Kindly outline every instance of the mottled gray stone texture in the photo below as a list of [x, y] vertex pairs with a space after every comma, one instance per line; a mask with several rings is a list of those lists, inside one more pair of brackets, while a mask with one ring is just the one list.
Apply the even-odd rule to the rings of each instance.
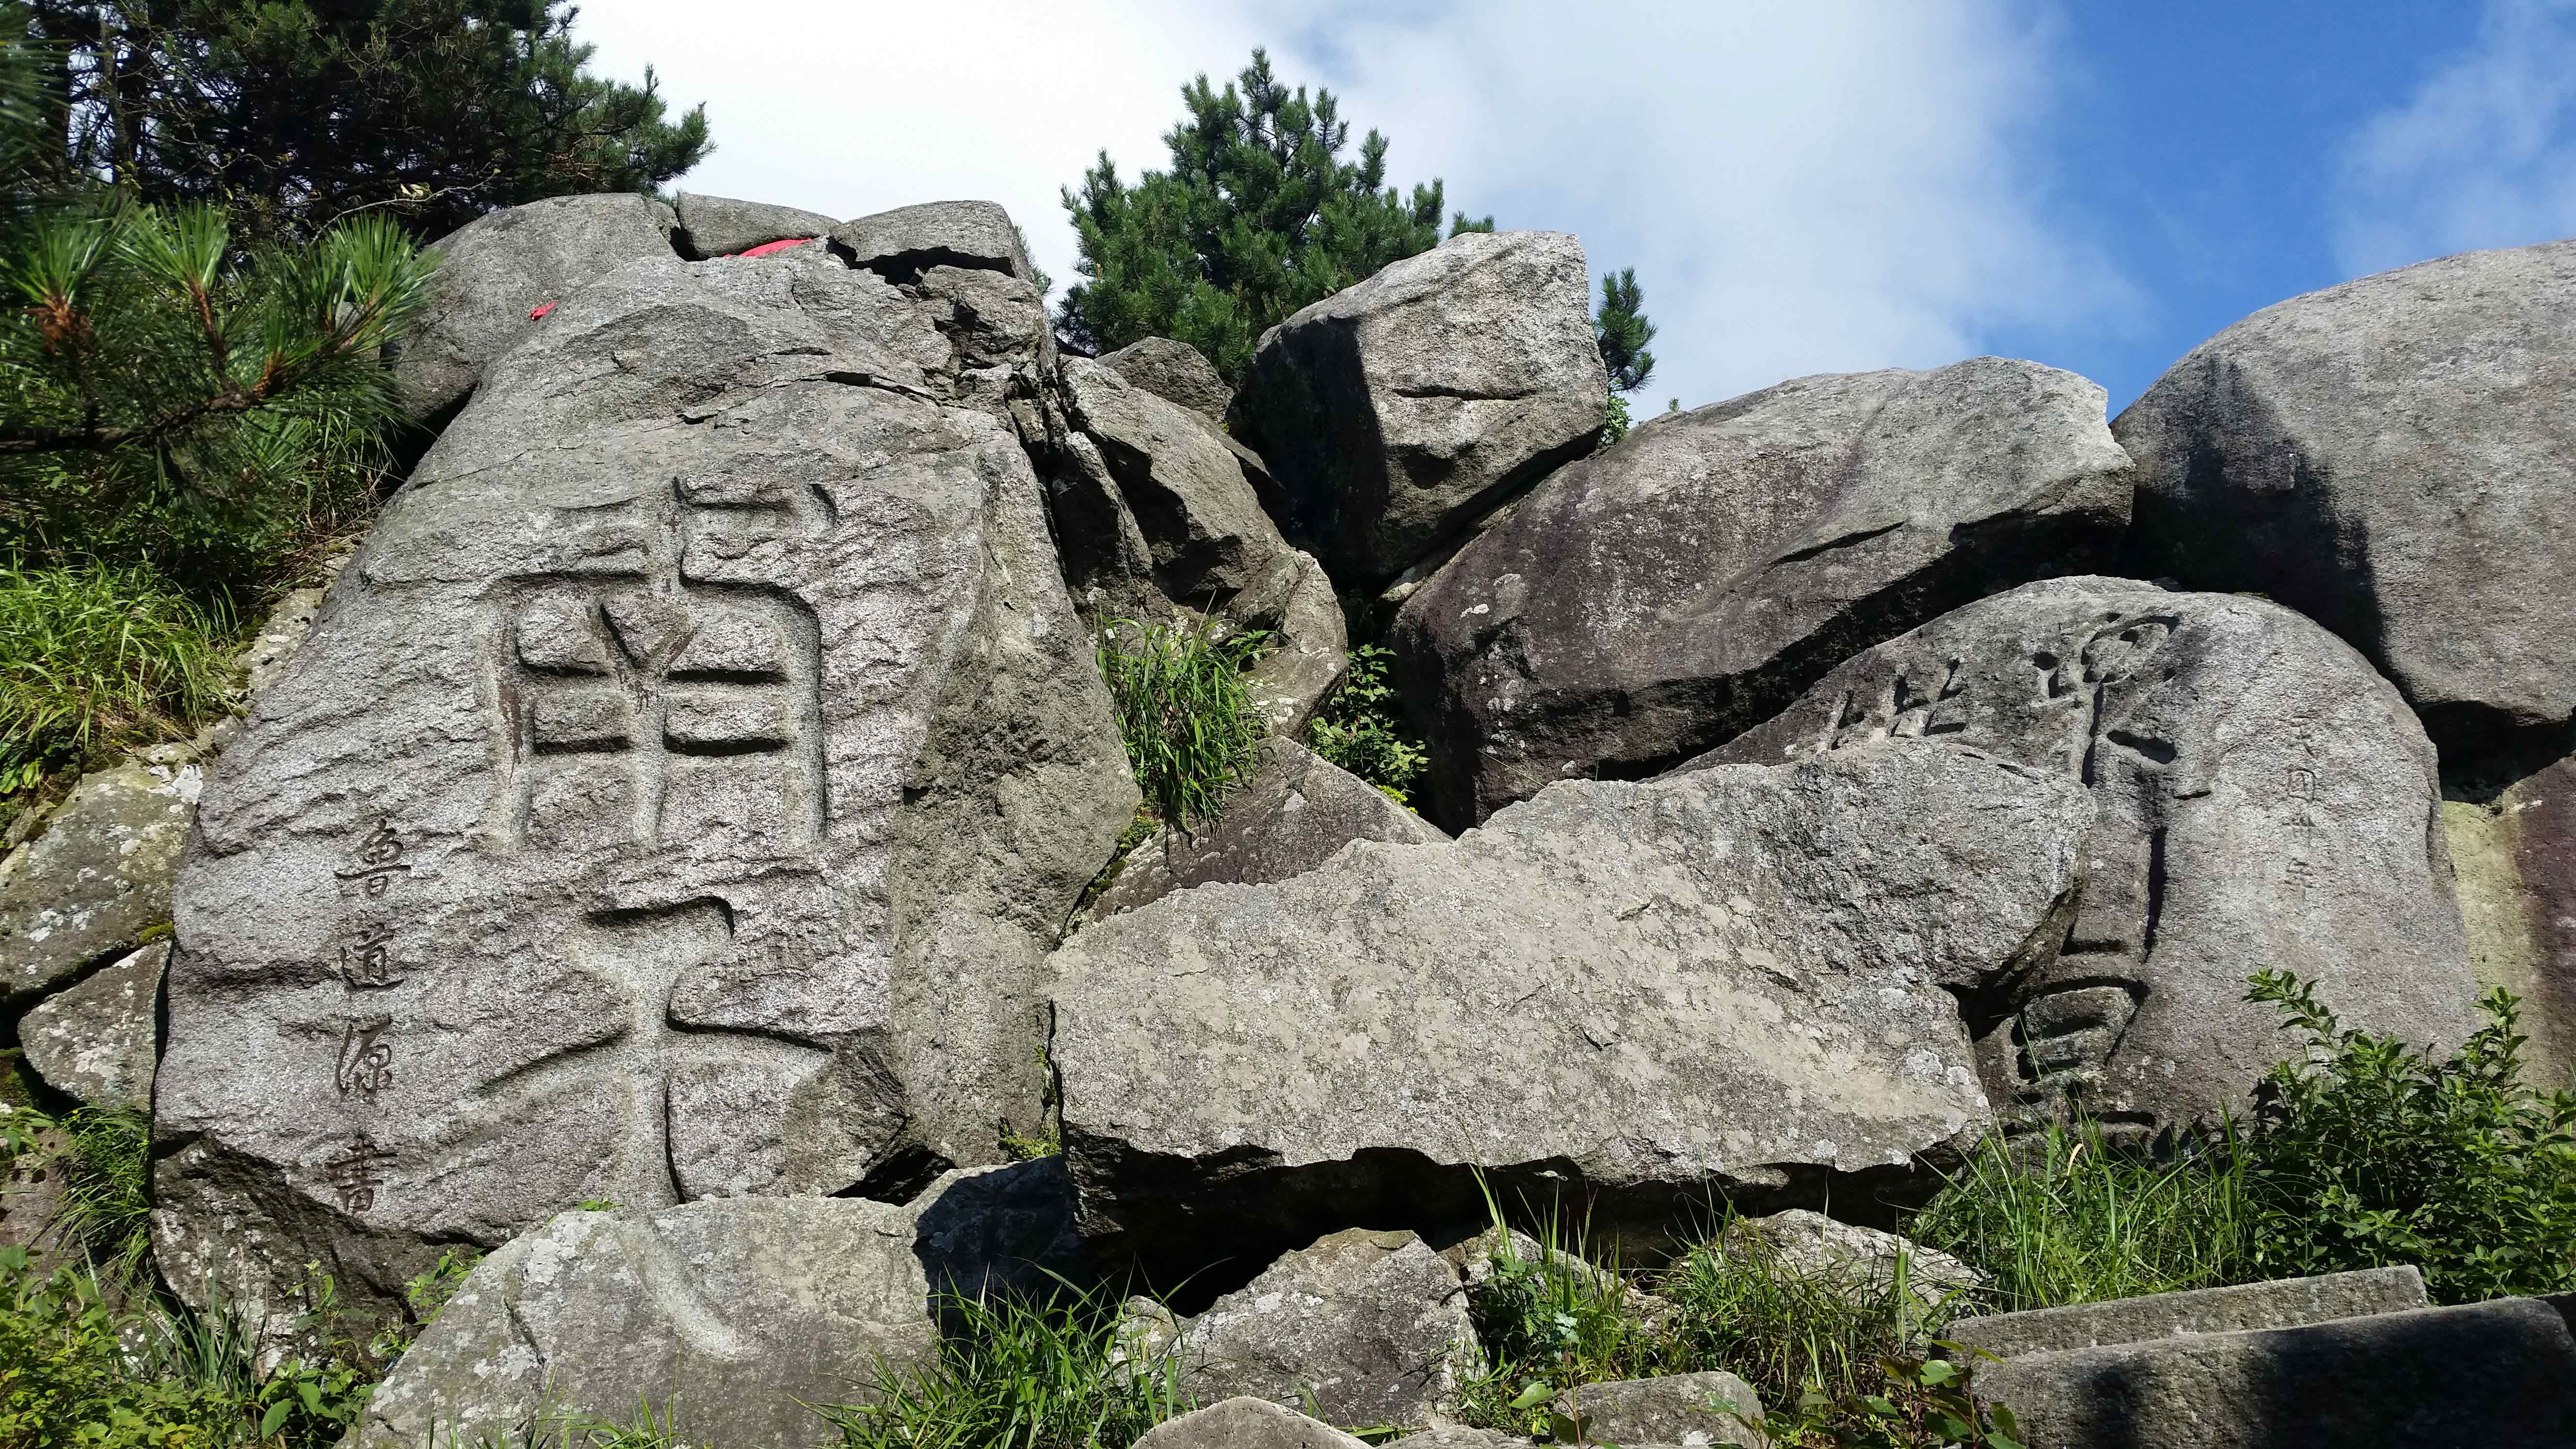
[[442, 416], [471, 394], [488, 365], [545, 326], [546, 319], [530, 319], [535, 308], [561, 301], [590, 282], [639, 259], [675, 256], [672, 233], [677, 223], [672, 207], [641, 194], [614, 193], [551, 198], [494, 212], [476, 219], [432, 244], [440, 260], [430, 280], [428, 306], [418, 327], [386, 351], [397, 393], [410, 416], [425, 422]]
[[1134, 1449], [1366, 1449], [1361, 1440], [1257, 1396], [1240, 1396], [1170, 1419], [1139, 1438]]
[[2411, 1265], [2397, 1266], [1960, 1319], [1942, 1335], [1966, 1348], [2002, 1357], [2131, 1343], [2185, 1335], [2286, 1328], [2345, 1318], [2406, 1311], [2431, 1306], [2419, 1271]]
[[505, 357], [391, 505], [207, 792], [180, 882], [160, 1099], [158, 1184], [165, 1273], [182, 1286], [216, 1274], [246, 1299], [322, 1260], [356, 1308], [384, 1307], [443, 1242], [495, 1245], [560, 1208], [598, 1198], [644, 1207], [744, 1195], [908, 1195], [945, 1165], [996, 1161], [1002, 1126], [1035, 1127], [1045, 1083], [1038, 968], [1137, 799], [1087, 639], [1061, 587], [1036, 479], [1015, 437], [986, 413], [945, 403], [952, 350], [902, 291], [813, 247], [761, 259], [638, 262], [563, 302], [544, 333]]
[[1949, 1254], [1919, 1245], [1898, 1235], [1843, 1222], [1808, 1209], [1794, 1209], [1764, 1217], [1736, 1219], [1728, 1225], [1724, 1240], [1731, 1247], [1759, 1238], [1780, 1264], [1801, 1276], [1877, 1288], [1892, 1287], [1901, 1277], [1916, 1299], [1929, 1308], [1948, 1304], [1955, 1314], [1973, 1303], [1971, 1295], [1988, 1281], [1985, 1274]]
[[172, 919], [171, 884], [204, 782], [204, 768], [197, 763], [157, 764], [131, 759], [84, 777], [30, 838], [0, 862], [0, 1004], [26, 1004], [137, 948], [141, 932]]
[[31, 1008], [19, 1021], [18, 1034], [28, 1063], [50, 1087], [93, 1107], [150, 1111], [158, 1042], [158, 992], [171, 945], [164, 939], [145, 946]]
[[1238, 404], [1253, 441], [1275, 472], [1289, 538], [1314, 552], [1344, 588], [1375, 587], [1400, 574], [1415, 558], [1563, 463], [1589, 452], [1606, 417], [1607, 380], [1590, 327], [1590, 278], [1580, 242], [1561, 232], [1463, 234], [1296, 313], [1263, 336]]
[[961, 200], [917, 204], [847, 221], [831, 233], [831, 241], [850, 252], [854, 265], [899, 281], [911, 281], [928, 268], [940, 266], [999, 271], [1023, 281], [1034, 281], [1035, 273], [1015, 226], [1003, 206], [989, 201]]
[[1668, 419], [1552, 476], [1406, 598], [1389, 636], [1408, 707], [1432, 748], [1427, 814], [1455, 831], [1559, 778], [1646, 775], [1718, 745], [1771, 715], [1851, 654], [1970, 601], [2032, 579], [2096, 568], [2108, 562], [2130, 511], [2125, 457], [2103, 423], [2104, 391], [2084, 378], [2032, 363], [1984, 357], [1938, 369], [1808, 377]]
[[1578, 1416], [1585, 1441], [1627, 1446], [1733, 1443], [1744, 1449], [1767, 1449], [1769, 1441], [1763, 1430], [1765, 1415], [1758, 1393], [1732, 1372], [1705, 1371], [1643, 1379], [1590, 1384], [1558, 1398], [1558, 1411]]
[[838, 219], [790, 207], [682, 192], [676, 201], [677, 241], [692, 258], [704, 259], [733, 255], [774, 241], [828, 237], [840, 224]]
[[2569, 751], [2568, 724], [2576, 698], [2576, 529], [2567, 506], [2576, 446], [2576, 240], [2442, 258], [2285, 301], [2238, 322], [2189, 353], [2119, 417], [2113, 431], [2138, 464], [2137, 534], [2148, 569], [2212, 590], [2259, 591], [2320, 621], [2369, 656], [2406, 695], [2443, 751], [2446, 772], [2464, 784], [2508, 782]]
[[1168, 338], [1149, 337], [1102, 355], [1098, 360], [1141, 388], [1220, 424], [1226, 419], [1234, 393], [1203, 354], [1189, 344]]
[[2073, 1100], [2120, 1131], [2150, 1132], [2250, 1111], [2254, 1085], [2290, 1047], [2275, 1009], [2244, 1001], [2246, 975], [2262, 967], [2292, 970], [2315, 984], [2349, 1026], [2441, 1046], [2466, 1036], [2477, 991], [2450, 885], [2434, 752], [2400, 697], [2351, 647], [2293, 612], [2264, 601], [2092, 577], [2042, 581], [1958, 610], [1844, 662], [1779, 715], [1705, 758], [1745, 763], [1816, 757], [1895, 734], [1972, 745], [2084, 783], [2101, 803], [2081, 909], [2056, 957], [1991, 999], [1973, 1003], [1990, 1097], [2006, 1114], [2045, 1119]]
[[1636, 1262], [1659, 1246], [1684, 1208], [1720, 1190], [1755, 1208], [1902, 1190], [1919, 1155], [1954, 1153], [1991, 1123], [1952, 990], [1976, 991], [2061, 935], [2094, 806], [2074, 780], [1946, 746], [1896, 742], [1779, 768], [1732, 767], [1656, 783], [1568, 782], [1450, 844], [1353, 843], [1312, 872], [1276, 884], [1199, 886], [1083, 929], [1051, 961], [1064, 1129], [1089, 1241], [1102, 1253], [1182, 1267], [1292, 1246], [1352, 1224], [1436, 1229], [1486, 1215], [1471, 1168], [1504, 1192], [1587, 1194], [1596, 1240]]

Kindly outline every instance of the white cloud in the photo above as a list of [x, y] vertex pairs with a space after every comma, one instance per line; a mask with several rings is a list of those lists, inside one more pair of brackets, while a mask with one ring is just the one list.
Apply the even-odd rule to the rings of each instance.
[[2348, 142], [2342, 160], [2333, 233], [2337, 259], [2349, 275], [2360, 275], [2464, 250], [2521, 245], [2576, 235], [2576, 0], [2491, 0], [2475, 42], [2465, 54], [2438, 69], [2405, 104], [2370, 120]]
[[653, 61], [675, 100], [707, 99], [721, 152], [685, 185], [850, 215], [917, 200], [983, 194], [1009, 205], [1058, 282], [1071, 278], [1072, 240], [1055, 197], [1105, 145], [1129, 175], [1165, 162], [1159, 136], [1179, 115], [1176, 87], [1199, 71], [1228, 75], [1262, 42], [1290, 80], [1331, 85], [1357, 129], [1387, 132], [1394, 180], [1445, 177], [1452, 206], [1582, 235], [1596, 270], [1634, 264], [1659, 327], [1659, 373], [1643, 406], [1677, 395], [1690, 406], [1806, 372], [1944, 363], [1975, 352], [1990, 328], [2031, 325], [2076, 328], [2126, 315], [2135, 298], [2102, 257], [2051, 218], [2038, 169], [2064, 63], [2054, 12], [2017, 0], [1902, 5], [1789, 3], [1555, 5], [1526, 0], [1410, 4], [991, 3], [971, 9], [779, 0], [744, 7], [762, 23], [709, 26], [705, 0], [594, 0], [579, 25], [607, 73], [631, 76]]

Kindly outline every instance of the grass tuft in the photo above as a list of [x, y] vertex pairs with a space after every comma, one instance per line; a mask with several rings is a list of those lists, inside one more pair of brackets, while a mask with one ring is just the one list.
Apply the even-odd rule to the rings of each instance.
[[1269, 636], [1254, 631], [1220, 639], [1206, 620], [1193, 625], [1142, 625], [1122, 619], [1105, 629], [1098, 655], [1133, 771], [1147, 806], [1164, 824], [1184, 828], [1219, 818], [1227, 792], [1256, 769], [1262, 726], [1241, 676]]
[[0, 564], [0, 795], [28, 789], [50, 770], [88, 767], [112, 750], [179, 736], [226, 711], [234, 670], [226, 651], [233, 623], [223, 612], [194, 604], [146, 567], [19, 568]]

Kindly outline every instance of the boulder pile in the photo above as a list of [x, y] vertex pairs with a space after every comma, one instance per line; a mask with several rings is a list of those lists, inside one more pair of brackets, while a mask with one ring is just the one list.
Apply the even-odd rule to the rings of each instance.
[[[566, 197], [488, 215], [442, 241], [429, 321], [386, 359], [403, 404], [438, 435], [326, 595], [294, 601], [254, 648], [241, 719], [98, 773], [16, 829], [0, 869], [0, 1007], [46, 1100], [150, 1112], [154, 1251], [167, 1288], [292, 1344], [307, 1275], [328, 1271], [356, 1322], [411, 1317], [403, 1286], [461, 1247], [490, 1254], [372, 1403], [359, 1448], [679, 1394], [717, 1442], [788, 1446], [812, 1426], [778, 1407], [931, 1362], [955, 1301], [1142, 1280], [1176, 1296], [1130, 1308], [1121, 1349], [1209, 1405], [1149, 1432], [1146, 1446], [1352, 1444], [1331, 1425], [1421, 1431], [1422, 1449], [1515, 1442], [1442, 1420], [1485, 1351], [1467, 1297], [1497, 1204], [1581, 1203], [1597, 1248], [1643, 1266], [1721, 1203], [1798, 1261], [1883, 1265], [1906, 1245], [1871, 1231], [1980, 1141], [2084, 1113], [2145, 1144], [2242, 1116], [2283, 1041], [2243, 979], [2293, 969], [2357, 1028], [2450, 1047], [2486, 985], [2522, 993], [2542, 1072], [2576, 1064], [2576, 512], [2576, 242], [2451, 258], [2280, 304], [2212, 338], [2115, 420], [2094, 383], [2024, 360], [1802, 378], [1644, 426], [1611, 446], [1582, 246], [1561, 233], [1464, 234], [1288, 317], [1235, 379], [1171, 338], [1075, 357], [1054, 338], [1023, 238], [997, 205], [943, 201], [850, 220], [724, 198]], [[2051, 1445], [2360, 1443], [2365, 1423], [2452, 1443], [2428, 1400], [2492, 1397], [2525, 1443], [2563, 1442], [2576, 1344], [2542, 1303], [2435, 1309], [2388, 1275], [1959, 1331]], [[1268, 740], [1222, 817], [1147, 831], [1097, 653], [1146, 626], [1260, 641], [1246, 684]], [[1378, 617], [1431, 780], [1421, 815], [1302, 747]], [[1714, 1373], [1620, 1384], [1559, 1410], [1619, 1443], [1762, 1441], [1765, 1405]], [[1931, 1292], [1974, 1292], [1973, 1270], [1923, 1257]]]

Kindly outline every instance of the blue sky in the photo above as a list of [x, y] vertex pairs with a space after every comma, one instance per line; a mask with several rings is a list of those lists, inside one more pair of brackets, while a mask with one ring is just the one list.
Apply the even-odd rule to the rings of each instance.
[[631, 77], [652, 62], [672, 99], [708, 101], [720, 152], [682, 186], [850, 215], [920, 200], [981, 195], [1007, 204], [1058, 281], [1072, 277], [1072, 242], [1055, 195], [1104, 146], [1129, 174], [1159, 164], [1179, 85], [1201, 70], [1227, 76], [1261, 43], [1291, 80], [1333, 87], [1359, 127], [1386, 130], [1396, 179], [1444, 178], [1456, 206], [1581, 235], [1597, 270], [1635, 264], [1661, 334], [1659, 375], [1642, 404], [1695, 406], [1808, 372], [1937, 365], [1984, 351], [2032, 357], [2100, 381], [2115, 412], [2193, 345], [2241, 315], [2305, 290], [2452, 251], [2576, 235], [2576, 0], [2285, 0], [2263, 5], [2192, 0], [1743, 0], [1690, 4], [1482, 0], [993, 0], [971, 9], [822, 0], [737, 0], [747, 23], [708, 27], [703, 0], [589, 0], [579, 25], [606, 72]]

